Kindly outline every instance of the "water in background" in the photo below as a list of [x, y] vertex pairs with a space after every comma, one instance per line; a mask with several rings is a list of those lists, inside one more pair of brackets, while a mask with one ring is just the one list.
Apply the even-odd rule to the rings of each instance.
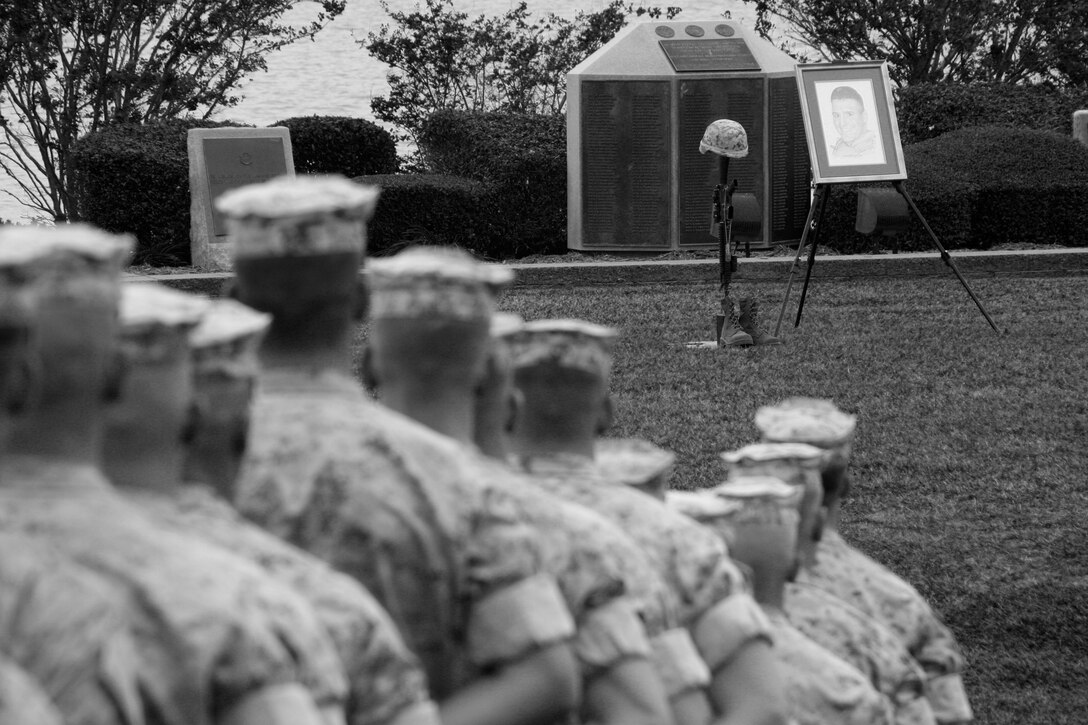
[[[345, 12], [317, 35], [314, 41], [301, 40], [268, 57], [268, 72], [255, 74], [242, 88], [243, 101], [237, 106], [215, 115], [216, 120], [229, 119], [258, 126], [266, 126], [294, 116], [319, 115], [340, 115], [372, 119], [370, 98], [387, 93], [385, 77], [389, 67], [371, 58], [359, 42], [388, 22], [389, 17], [377, 0], [349, 0]], [[751, 27], [754, 23], [755, 11], [741, 0], [647, 0], [646, 4], [677, 5], [684, 9], [678, 20], [712, 20], [721, 18], [727, 10], [733, 19]], [[530, 13], [534, 16], [550, 12], [572, 18], [577, 11], [596, 11], [608, 4], [600, 0], [527, 0]], [[513, 8], [517, 0], [455, 0], [455, 7], [471, 17], [500, 15]], [[28, 210], [5, 195], [0, 193], [0, 218], [24, 221]], [[301, 23], [313, 18], [317, 11], [316, 3], [302, 2], [287, 17], [287, 21]], [[395, 12], [409, 12], [417, 6], [417, 0], [389, 0], [388, 7]], [[0, 190], [17, 191], [11, 180], [0, 177]]]

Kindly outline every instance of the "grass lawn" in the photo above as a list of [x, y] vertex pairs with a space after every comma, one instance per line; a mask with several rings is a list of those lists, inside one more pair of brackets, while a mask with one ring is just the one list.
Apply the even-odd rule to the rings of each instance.
[[[1088, 277], [1007, 277], [970, 280], [973, 288], [1005, 334], [995, 335], [955, 277], [858, 281], [820, 281], [817, 267], [800, 328], [792, 328], [798, 286], [783, 326], [785, 345], [739, 351], [690, 351], [682, 342], [710, 338], [716, 297], [714, 285], [548, 289], [516, 288], [503, 296], [501, 307], [529, 318], [580, 317], [624, 329], [616, 350], [613, 386], [618, 422], [611, 434], [647, 437], [679, 454], [674, 487], [691, 488], [715, 483], [724, 472], [717, 453], [755, 441], [753, 416], [757, 406], [797, 394], [831, 398], [860, 418], [853, 465], [855, 495], [844, 510], [843, 533], [848, 539], [913, 582], [942, 614], [959, 639], [970, 663], [966, 681], [979, 724], [1080, 724], [1088, 721], [1088, 398]], [[756, 286], [736, 284], [735, 294], [758, 296], [772, 330], [785, 284]]]

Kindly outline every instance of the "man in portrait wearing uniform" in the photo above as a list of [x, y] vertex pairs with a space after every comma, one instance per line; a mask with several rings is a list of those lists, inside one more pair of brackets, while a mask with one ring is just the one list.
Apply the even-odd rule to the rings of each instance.
[[554, 578], [541, 571], [541, 552], [508, 495], [473, 478], [464, 450], [454, 442], [373, 401], [353, 376], [351, 351], [355, 327], [365, 310], [359, 275], [365, 250], [365, 225], [377, 201], [377, 190], [337, 177], [280, 178], [227, 192], [216, 203], [227, 217], [235, 263], [238, 300], [274, 317], [260, 349], [261, 369], [253, 406], [250, 434], [235, 501], [246, 516], [360, 581], [382, 603], [422, 662], [444, 725], [547, 723], [565, 716], [576, 704], [579, 680], [570, 643], [575, 627]]
[[871, 162], [874, 155], [878, 154], [876, 133], [868, 127], [868, 115], [861, 96], [857, 90], [849, 86], [838, 86], [831, 92], [830, 99], [832, 124], [839, 136], [830, 149], [831, 162], [844, 163]]
[[580, 320], [542, 320], [528, 323], [511, 335], [516, 385], [524, 400], [513, 430], [513, 451], [518, 465], [540, 488], [594, 509], [620, 525], [647, 552], [658, 571], [682, 601], [681, 623], [687, 626], [711, 674], [710, 695], [718, 723], [785, 723], [786, 714], [781, 679], [771, 651], [770, 626], [722, 541], [714, 533], [690, 519], [669, 509], [663, 502], [600, 474], [593, 457], [597, 438], [607, 428], [612, 414], [608, 393], [612, 344], [617, 331]]

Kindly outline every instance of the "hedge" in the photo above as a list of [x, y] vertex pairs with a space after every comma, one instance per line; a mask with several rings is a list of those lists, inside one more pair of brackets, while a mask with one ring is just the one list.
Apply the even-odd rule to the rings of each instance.
[[389, 132], [368, 120], [341, 116], [315, 116], [295, 117], [275, 122], [272, 126], [283, 126], [289, 129], [296, 172], [312, 174], [339, 174], [349, 177], [378, 174], [390, 174], [399, 171], [396, 143]]
[[[1008, 242], [1072, 246], [1088, 246], [1085, 235], [1073, 232], [1088, 228], [1088, 149], [1064, 134], [1000, 126], [984, 126], [958, 130], [903, 148], [909, 177], [905, 186], [946, 248], [985, 249]], [[855, 231], [858, 185], [832, 185], [818, 241], [844, 253], [877, 252], [892, 246], [904, 251], [933, 251], [934, 245], [918, 219], [913, 214], [909, 230], [899, 239], [891, 242], [876, 235], [866, 236]]]
[[137, 241], [134, 263], [161, 266], [182, 266], [190, 264], [190, 200], [188, 170], [187, 133], [190, 128], [214, 128], [241, 124], [191, 120], [174, 120], [145, 125], [129, 124], [113, 126], [83, 137], [73, 144], [71, 162], [73, 184], [80, 219], [110, 232], [134, 234]]
[[480, 113], [446, 110], [433, 113], [424, 123], [419, 136], [419, 146], [425, 162], [437, 173], [474, 179], [484, 183], [488, 192], [493, 225], [491, 243], [481, 253], [493, 258], [520, 257], [530, 254], [553, 254], [566, 252], [566, 117], [499, 113]]
[[438, 174], [387, 174], [358, 176], [352, 180], [359, 183], [375, 185], [382, 189], [375, 212], [367, 227], [368, 255], [377, 256], [394, 253], [404, 247], [415, 244], [457, 245], [486, 257], [490, 246], [490, 218], [487, 212], [488, 203], [485, 185], [475, 180]]
[[994, 125], [1003, 125], [1071, 134], [1073, 111], [1088, 108], [1088, 90], [1058, 89], [1040, 85], [1014, 85], [998, 83], [972, 84], [957, 84], [942, 83], [907, 86], [896, 92], [896, 110], [902, 140], [905, 144], [916, 143], [961, 128]]

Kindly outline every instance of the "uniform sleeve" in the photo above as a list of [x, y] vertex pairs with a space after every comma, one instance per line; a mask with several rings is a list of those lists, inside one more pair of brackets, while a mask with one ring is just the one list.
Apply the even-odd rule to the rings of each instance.
[[633, 658], [650, 658], [651, 650], [646, 633], [633, 603], [625, 598], [617, 598], [605, 604], [588, 610], [579, 623], [574, 642], [575, 653], [582, 667], [583, 678], [588, 679], [621, 661]]
[[688, 691], [702, 689], [708, 686], [711, 678], [709, 669], [699, 653], [687, 629], [681, 628], [672, 628], [651, 639], [652, 657], [655, 670], [662, 682], [668, 697], [672, 699]]
[[574, 621], [554, 577], [543, 572], [543, 556], [530, 527], [525, 523], [529, 517], [516, 500], [493, 488], [487, 488], [482, 497], [465, 550], [468, 595], [471, 603], [468, 614], [467, 631], [468, 656], [475, 665], [485, 667], [516, 660], [539, 648], [570, 640], [575, 631]]
[[935, 718], [938, 723], [965, 723], [971, 721], [974, 717], [961, 676], [957, 674], [946, 674], [932, 677], [925, 682], [925, 695], [932, 709]]
[[469, 657], [478, 667], [487, 667], [517, 660], [538, 649], [569, 640], [575, 633], [574, 622], [554, 580], [548, 575], [539, 573], [494, 591], [476, 603], [469, 615], [467, 643]]
[[760, 640], [773, 644], [770, 623], [754, 599], [747, 592], [738, 592], [721, 600], [700, 616], [692, 625], [692, 636], [704, 660], [712, 673], [728, 663], [742, 647], [752, 641]]
[[21, 725], [64, 725], [60, 714], [47, 697], [44, 692], [25, 672], [0, 654], [0, 723], [9, 723]]
[[[426, 677], [417, 658], [407, 647], [388, 614], [362, 589], [362, 596], [355, 598], [349, 611], [350, 620], [329, 628], [341, 648], [348, 676], [350, 696], [347, 721], [349, 725], [420, 725], [437, 723], [437, 709], [428, 692]], [[331, 618], [330, 607], [325, 607], [325, 621]]]

